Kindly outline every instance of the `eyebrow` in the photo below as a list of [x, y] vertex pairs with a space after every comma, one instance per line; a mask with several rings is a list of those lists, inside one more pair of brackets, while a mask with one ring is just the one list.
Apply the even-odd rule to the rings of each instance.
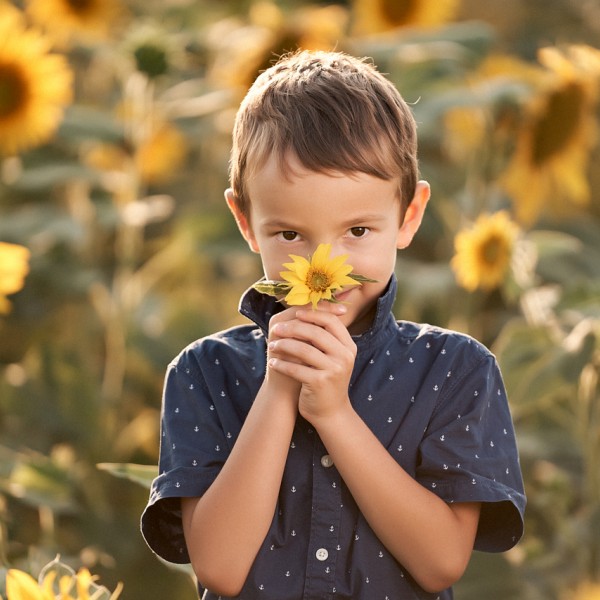
[[369, 223], [382, 221], [386, 221], [389, 217], [388, 215], [373, 213], [367, 213], [365, 214], [358, 214], [346, 220], [342, 225], [345, 226], [350, 226], [357, 223]]
[[[359, 223], [369, 223], [386, 221], [388, 219], [387, 215], [372, 213], [368, 213], [366, 214], [359, 214], [343, 221], [340, 225], [342, 227], [348, 227], [355, 226]], [[288, 222], [276, 219], [265, 221], [259, 224], [261, 227], [270, 229], [293, 230], [295, 231], [298, 227]]]

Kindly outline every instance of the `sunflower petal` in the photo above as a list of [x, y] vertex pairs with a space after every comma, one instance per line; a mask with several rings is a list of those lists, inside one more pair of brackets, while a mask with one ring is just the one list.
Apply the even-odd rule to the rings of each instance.
[[6, 587], [7, 597], [11, 600], [46, 600], [47, 597], [39, 587], [34, 578], [22, 571], [15, 569], [10, 569], [7, 574], [6, 581]]
[[348, 255], [340, 255], [330, 258], [331, 244], [319, 244], [309, 261], [301, 256], [290, 254], [292, 262], [281, 265], [288, 270], [280, 272], [280, 277], [285, 281], [261, 281], [252, 286], [260, 292], [272, 295], [285, 294], [284, 301], [291, 306], [311, 304], [314, 310], [321, 300], [332, 302], [338, 302], [332, 294], [343, 287], [362, 285], [363, 282], [373, 282], [377, 281], [364, 276], [352, 273], [352, 266], [346, 263]]
[[329, 257], [331, 250], [331, 244], [319, 244], [312, 257], [310, 262], [312, 266], [317, 268], [325, 265], [329, 266]]

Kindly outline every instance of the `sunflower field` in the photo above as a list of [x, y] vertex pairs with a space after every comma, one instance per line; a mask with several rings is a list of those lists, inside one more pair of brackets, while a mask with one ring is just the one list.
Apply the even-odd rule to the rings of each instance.
[[196, 598], [191, 570], [162, 564], [146, 547], [138, 528], [157, 460], [161, 389], [166, 365], [184, 346], [201, 336], [245, 321], [236, 311], [240, 293], [261, 276], [260, 261], [248, 251], [224, 203], [232, 123], [238, 104], [256, 75], [282, 53], [299, 48], [337, 50], [368, 57], [397, 85], [418, 119], [421, 175], [432, 184], [432, 199], [423, 225], [411, 247], [399, 254], [396, 316], [460, 330], [481, 340], [497, 355], [505, 378], [518, 437], [528, 500], [525, 538], [511, 551], [499, 555], [476, 553], [455, 594], [459, 600], [600, 600], [600, 4], [594, 0], [508, 0], [493, 3], [471, 0], [0, 0], [0, 596], [9, 600], [68, 598], [148, 598]]

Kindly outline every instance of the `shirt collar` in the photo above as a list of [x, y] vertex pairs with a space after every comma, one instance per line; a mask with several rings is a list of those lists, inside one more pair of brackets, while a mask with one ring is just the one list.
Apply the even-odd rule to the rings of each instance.
[[[266, 337], [268, 337], [268, 324], [271, 317], [284, 309], [283, 305], [273, 297], [259, 292], [250, 286], [241, 297], [238, 311], [258, 325]], [[362, 334], [352, 337], [358, 346], [371, 340], [394, 319], [391, 313], [397, 291], [397, 281], [394, 273], [384, 291], [377, 301], [374, 319], [370, 328]]]

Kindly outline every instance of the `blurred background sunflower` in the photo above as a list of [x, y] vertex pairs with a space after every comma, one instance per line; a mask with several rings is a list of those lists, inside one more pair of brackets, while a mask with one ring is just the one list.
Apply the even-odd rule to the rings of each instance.
[[504, 178], [504, 184], [513, 201], [517, 218], [526, 225], [531, 225], [542, 215], [551, 211], [563, 218], [574, 205], [581, 207], [589, 202], [590, 192], [587, 178], [590, 153], [597, 140], [597, 114], [600, 73], [597, 54], [590, 50], [577, 61], [550, 48], [540, 51], [540, 60], [548, 69], [547, 80], [536, 95], [529, 101], [523, 121], [517, 135], [516, 150]]
[[401, 27], [428, 27], [437, 26], [449, 22], [457, 15], [461, 0], [353, 0], [352, 4], [353, 12], [353, 30], [357, 35], [368, 34], [375, 34], [392, 30]]
[[40, 32], [26, 27], [25, 22], [21, 15], [9, 5], [0, 4], [0, 154], [11, 155], [40, 144], [48, 140], [58, 128], [64, 109], [72, 100], [72, 73], [67, 62], [63, 56], [51, 52], [50, 45]]
[[28, 264], [30, 253], [28, 249], [19, 245], [0, 242], [0, 314], [5, 314], [10, 311], [11, 306], [7, 296], [15, 293], [22, 289], [26, 276], [29, 271], [29, 264]]
[[26, 10], [33, 22], [44, 28], [57, 43], [62, 45], [76, 38], [90, 39], [95, 40], [104, 39], [115, 33], [127, 15], [126, 7], [122, 0], [26, 0]]
[[492, 215], [486, 214], [480, 215], [472, 226], [458, 232], [455, 239], [455, 254], [451, 262], [459, 285], [472, 292], [478, 289], [489, 291], [499, 287], [505, 280], [508, 274], [519, 230], [515, 223], [511, 221], [509, 214], [503, 210]]

